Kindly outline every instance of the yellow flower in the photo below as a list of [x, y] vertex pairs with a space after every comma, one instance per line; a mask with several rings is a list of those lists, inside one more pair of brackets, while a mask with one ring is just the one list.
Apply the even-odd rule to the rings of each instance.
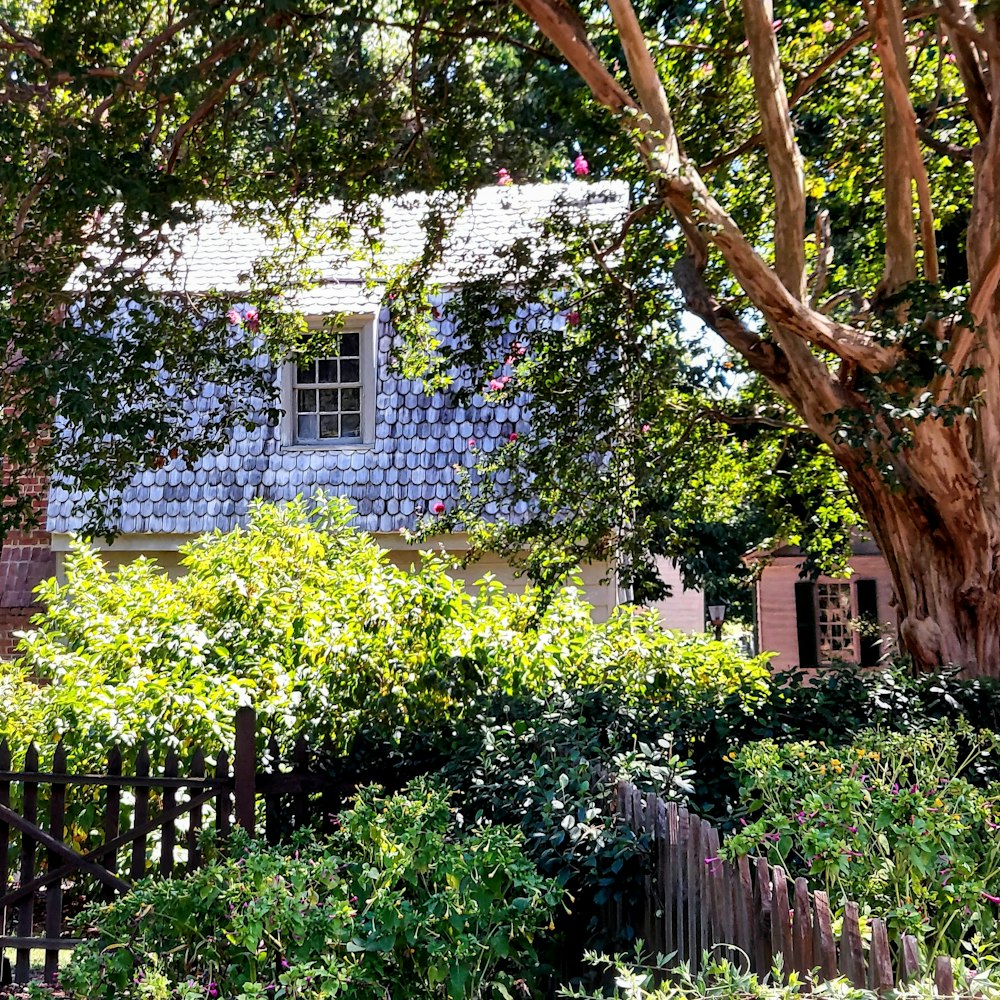
[[940, 798], [936, 798], [934, 801], [934, 808], [942, 808], [944, 804]]

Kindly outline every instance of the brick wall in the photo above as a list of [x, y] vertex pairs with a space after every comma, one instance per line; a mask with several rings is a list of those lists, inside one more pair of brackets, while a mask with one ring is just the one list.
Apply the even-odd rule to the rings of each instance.
[[39, 610], [32, 593], [37, 584], [55, 573], [55, 556], [51, 549], [49, 532], [44, 530], [48, 491], [48, 480], [40, 475], [24, 478], [22, 488], [32, 494], [35, 509], [39, 516], [39, 527], [33, 530], [12, 532], [0, 548], [0, 658], [14, 655], [16, 643], [12, 633], [27, 627], [30, 616]]

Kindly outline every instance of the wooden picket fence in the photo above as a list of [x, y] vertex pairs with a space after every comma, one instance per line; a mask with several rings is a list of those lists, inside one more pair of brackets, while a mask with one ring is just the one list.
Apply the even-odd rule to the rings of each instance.
[[[808, 983], [817, 969], [823, 981], [844, 976], [856, 987], [886, 992], [913, 978], [919, 971], [918, 939], [906, 934], [891, 944], [885, 920], [873, 917], [868, 921], [869, 941], [862, 937], [857, 903], [846, 903], [839, 940], [835, 938], [830, 903], [825, 891], [811, 890], [805, 878], [789, 879], [783, 869], [759, 858], [731, 863], [720, 859], [721, 834], [714, 826], [674, 803], [666, 803], [653, 793], [644, 794], [629, 782], [617, 781], [613, 806], [636, 836], [648, 835], [651, 843], [651, 862], [645, 880], [641, 913], [627, 913], [615, 908], [609, 918], [616, 931], [630, 926], [642, 937], [650, 954], [671, 954], [697, 972], [705, 952], [720, 954], [761, 974], [769, 974], [780, 954], [784, 973], [795, 971]], [[934, 963], [937, 992], [941, 997], [956, 995], [954, 971], [950, 957], [938, 956]]]
[[[136, 748], [134, 772], [124, 775], [122, 750], [111, 749], [105, 773], [67, 774], [65, 748], [57, 745], [48, 771], [42, 770], [37, 747], [29, 747], [19, 769], [14, 771], [7, 742], [0, 744], [0, 892], [0, 981], [27, 982], [31, 975], [31, 950], [44, 950], [43, 978], [51, 983], [58, 971], [59, 953], [80, 943], [66, 931], [66, 893], [109, 899], [128, 890], [134, 880], [152, 872], [168, 877], [196, 869], [203, 861], [199, 848], [200, 832], [208, 827], [224, 837], [235, 823], [273, 843], [289, 830], [307, 825], [328, 829], [332, 814], [345, 792], [310, 768], [314, 749], [300, 740], [283, 766], [274, 738], [262, 749], [254, 710], [245, 707], [237, 712], [234, 760], [223, 749], [210, 755], [216, 764], [206, 775], [206, 752], [194, 749], [183, 768], [177, 753], [168, 753], [162, 761], [153, 762], [146, 747]], [[82, 852], [66, 823], [87, 803], [98, 809], [102, 843], [87, 842]], [[13, 968], [5, 953], [14, 951]]]

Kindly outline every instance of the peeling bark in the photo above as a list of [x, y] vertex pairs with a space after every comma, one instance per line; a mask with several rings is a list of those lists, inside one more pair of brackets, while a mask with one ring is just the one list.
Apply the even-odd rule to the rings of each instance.
[[[892, 573], [903, 641], [920, 668], [958, 664], [967, 673], [1000, 676], [1000, 120], [1000, 14], [962, 0], [938, 0], [934, 6], [968, 92], [968, 112], [983, 138], [973, 153], [975, 184], [968, 230], [971, 326], [960, 316], [926, 318], [934, 336], [951, 341], [943, 357], [952, 368], [922, 387], [900, 385], [950, 408], [949, 420], [892, 418], [854, 386], [860, 379], [838, 377], [837, 370], [892, 375], [904, 350], [875, 341], [864, 329], [834, 322], [806, 298], [802, 252], [804, 217], [801, 162], [789, 114], [768, 0], [742, 0], [762, 135], [775, 188], [775, 268], [766, 263], [685, 156], [667, 98], [630, 0], [609, 0], [622, 40], [636, 100], [597, 63], [581, 21], [564, 0], [516, 0], [581, 74], [598, 100], [621, 117], [630, 134], [645, 120], [636, 143], [649, 163], [663, 199], [688, 234], [693, 253], [676, 267], [675, 280], [690, 310], [714, 329], [760, 373], [830, 450], [845, 473]], [[931, 192], [909, 89], [902, 26], [909, 15], [898, 0], [862, 0], [876, 41], [885, 87], [886, 264], [879, 291], [890, 295], [916, 276], [918, 264], [913, 195], [916, 188], [925, 279], [938, 280]], [[704, 266], [704, 250], [714, 250], [767, 321], [768, 336], [750, 328], [709, 287]], [[876, 434], [848, 442], [837, 435], [833, 413], [852, 408]], [[984, 375], [972, 379], [964, 370], [981, 367]], [[960, 408], [975, 403], [972, 416]], [[691, 229], [703, 234], [700, 247]], [[814, 283], [822, 287], [822, 266]]]

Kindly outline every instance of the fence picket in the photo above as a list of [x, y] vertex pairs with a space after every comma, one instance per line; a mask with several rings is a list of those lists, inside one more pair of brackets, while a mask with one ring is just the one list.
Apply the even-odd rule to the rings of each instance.
[[666, 806], [662, 799], [657, 796], [655, 818], [655, 856], [656, 860], [655, 881], [659, 912], [658, 931], [655, 947], [657, 951], [663, 954], [670, 954], [672, 947], [672, 937], [670, 924], [671, 911], [668, 887], [669, 883], [669, 861], [668, 824]]
[[[276, 844], [280, 838], [283, 818], [282, 811], [282, 796], [278, 793], [273, 791], [264, 794], [265, 810], [264, 824], [265, 828], [265, 838], [269, 844]], [[280, 773], [281, 763], [280, 749], [276, 737], [272, 734], [267, 745], [267, 754], [270, 760], [271, 771], [275, 774]]]
[[712, 924], [710, 938], [710, 945], [735, 943], [732, 898], [728, 889], [733, 877], [732, 867], [720, 859], [721, 844], [718, 831], [714, 827], [708, 826], [706, 838], [706, 876], [711, 888], [712, 910]]
[[[187, 853], [187, 868], [189, 872], [196, 870], [200, 863], [200, 853], [198, 845], [198, 839], [202, 824], [202, 809], [200, 805], [192, 808], [189, 813], [186, 841]], [[194, 751], [189, 768], [189, 777], [199, 779], [205, 776], [205, 759], [203, 751], [199, 748]]]
[[[646, 869], [645, 882], [646, 898], [644, 928], [644, 939], [650, 948], [655, 949], [659, 938], [659, 927], [656, 885], [656, 869], [655, 863]], [[650, 859], [655, 862], [656, 853], [655, 846], [657, 795], [651, 791], [645, 797], [643, 816], [643, 832], [650, 839]]]
[[811, 905], [807, 880], [801, 876], [795, 880], [792, 930], [793, 934], [794, 967], [799, 974], [807, 979], [811, 977], [814, 966], [813, 931], [811, 916]]
[[794, 962], [787, 877], [782, 867], [776, 866], [771, 869], [772, 879], [771, 925], [772, 935], [772, 951], [774, 956], [782, 955], [783, 968], [786, 973], [792, 969]]
[[678, 807], [675, 802], [666, 803], [667, 842], [665, 856], [666, 864], [664, 869], [665, 901], [664, 899], [667, 943], [667, 954], [676, 953], [679, 960], [683, 958], [683, 931], [678, 918], [679, 907], [677, 898], [679, 881], [678, 863], [679, 819]]
[[840, 970], [857, 988], [864, 988], [866, 984], [865, 962], [859, 920], [859, 908], [855, 902], [846, 902], [840, 946]]
[[[103, 829], [105, 842], [111, 842], [118, 836], [120, 824], [120, 807], [121, 789], [119, 785], [108, 784], [107, 789], [104, 823]], [[107, 774], [111, 776], [120, 777], [122, 773], [122, 755], [120, 749], [116, 746], [109, 751], [107, 765]], [[118, 862], [117, 851], [107, 857], [104, 863], [104, 867], [113, 874], [118, 874]], [[102, 892], [104, 899], [108, 902], [114, 898], [114, 890], [108, 886], [104, 886]]]
[[[161, 876], [168, 877], [172, 874], [174, 866], [174, 851], [176, 840], [176, 829], [175, 820], [171, 818], [170, 822], [163, 822], [161, 829], [161, 847], [159, 863], [159, 872]], [[170, 750], [165, 758], [162, 775], [166, 778], [177, 778], [179, 771], [179, 762], [175, 750]], [[167, 813], [174, 808], [176, 801], [176, 790], [172, 787], [164, 787], [163, 792], [163, 812]]]
[[886, 922], [879, 918], [872, 918], [870, 925], [871, 938], [869, 959], [868, 982], [869, 988], [878, 991], [891, 990], [895, 984], [894, 978]]
[[[299, 828], [309, 825], [315, 826], [314, 817], [310, 815], [310, 797], [308, 791], [302, 790], [294, 796], [293, 814], [295, 826]], [[302, 773], [307, 773], [309, 769], [310, 757], [309, 747], [304, 737], [300, 735], [295, 742], [291, 758], [293, 770]]]
[[221, 839], [228, 836], [231, 830], [231, 805], [232, 797], [228, 782], [230, 777], [228, 753], [223, 749], [217, 756], [215, 775], [220, 784], [220, 789], [215, 801], [216, 821], [216, 832]]
[[935, 984], [938, 997], [943, 998], [956, 996], [953, 966], [949, 956], [938, 956], [935, 965]]
[[256, 716], [253, 707], [245, 706], [237, 710], [235, 724], [235, 753], [233, 765], [234, 779], [234, 809], [236, 823], [253, 836], [256, 830], [256, 775], [258, 767], [256, 744]]
[[818, 890], [813, 893], [813, 909], [814, 913], [813, 932], [813, 946], [814, 960], [825, 980], [831, 980], [837, 977], [837, 949], [832, 924], [832, 914], [826, 892]]
[[[22, 884], [30, 881], [34, 878], [35, 855], [35, 841], [22, 833], [20, 852], [20, 880]], [[17, 936], [28, 939], [32, 933], [34, 910], [34, 894], [24, 897], [18, 906], [17, 925]], [[37, 816], [37, 805], [38, 783], [26, 777], [23, 786], [22, 816], [30, 823], [35, 823]], [[27, 981], [30, 971], [30, 948], [20, 947], [15, 950], [15, 975], [19, 982]], [[23, 770], [28, 776], [39, 771], [39, 757], [37, 748], [33, 742], [26, 752], [23, 764]]]
[[687, 865], [686, 874], [687, 881], [686, 890], [688, 958], [692, 972], [698, 972], [701, 956], [699, 951], [700, 937], [700, 921], [702, 904], [699, 881], [699, 871], [704, 855], [701, 849], [701, 821], [688, 813]]
[[[47, 938], [54, 939], [61, 937], [63, 893], [62, 881], [59, 880], [47, 887], [45, 898], [45, 933]], [[65, 811], [66, 785], [54, 784], [51, 793], [49, 831], [53, 838], [62, 841], [65, 833]], [[45, 982], [51, 984], [55, 982], [58, 974], [59, 958], [59, 950], [50, 948], [45, 951], [43, 977]], [[53, 756], [52, 769], [53, 774], [65, 774], [67, 769], [67, 758], [64, 744], [60, 741], [57, 745]], [[59, 866], [59, 856], [49, 849], [46, 854], [46, 865], [49, 870]]]
[[772, 935], [772, 912], [770, 869], [766, 858], [757, 858], [755, 863], [754, 896], [754, 910], [756, 929], [756, 962], [755, 971], [762, 975], [769, 974], [773, 964]]
[[715, 856], [708, 850], [709, 832], [712, 828], [706, 820], [700, 820], [699, 847], [697, 874], [699, 886], [699, 896], [701, 901], [699, 919], [699, 961], [703, 954], [707, 952], [713, 943], [710, 934], [710, 926], [713, 916], [713, 900], [709, 875], [709, 865], [705, 865], [705, 858]]
[[678, 958], [682, 961], [689, 960], [693, 949], [687, 921], [687, 911], [688, 907], [686, 873], [689, 826], [689, 815], [686, 809], [677, 809], [677, 836], [674, 853], [674, 888], [675, 922], [678, 946]]
[[736, 861], [736, 871], [737, 879], [734, 885], [734, 903], [737, 925], [737, 943], [746, 954], [748, 962], [752, 965], [757, 949], [757, 927], [753, 918], [754, 912], [754, 894], [749, 859], [745, 855]]
[[919, 975], [920, 967], [919, 947], [917, 939], [912, 935], [907, 934], [902, 936], [901, 942], [898, 980], [900, 985], [904, 984]]
[[[147, 863], [147, 836], [141, 833], [132, 841], [131, 857], [129, 870], [131, 879], [135, 881], [145, 876]], [[148, 822], [150, 789], [139, 785], [134, 791], [133, 829], [139, 830]], [[143, 744], [138, 747], [136, 756], [135, 773], [137, 778], [149, 777], [150, 770], [150, 757], [147, 745]]]

